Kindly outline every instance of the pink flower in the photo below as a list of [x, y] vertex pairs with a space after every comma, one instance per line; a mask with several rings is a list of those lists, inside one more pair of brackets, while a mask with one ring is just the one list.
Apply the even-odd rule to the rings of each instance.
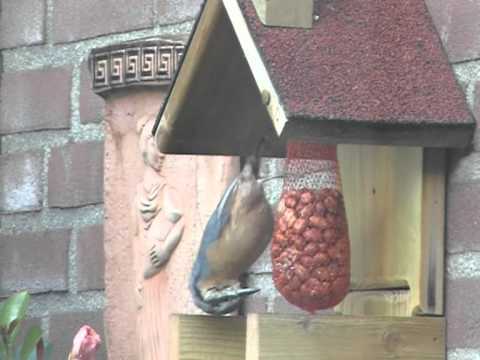
[[74, 338], [72, 350], [69, 359], [76, 360], [95, 360], [95, 354], [101, 343], [101, 339], [99, 335], [88, 325], [83, 325], [80, 329]]

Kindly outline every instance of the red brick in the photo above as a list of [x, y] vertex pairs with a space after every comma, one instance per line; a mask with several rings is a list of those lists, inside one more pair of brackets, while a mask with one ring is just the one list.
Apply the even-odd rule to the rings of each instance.
[[19, 290], [27, 290], [32, 293], [38, 293], [52, 291], [62, 291], [67, 290], [68, 249], [71, 231], [69, 230], [59, 230], [55, 231], [35, 232], [14, 235], [0, 235], [0, 262], [1, 266], [0, 277], [0, 296], [8, 295], [11, 292]]
[[478, 183], [456, 183], [450, 184], [448, 188], [447, 209], [447, 248], [449, 252], [480, 251], [480, 241], [478, 241], [478, 235], [480, 232], [480, 182]]
[[95, 312], [70, 312], [51, 315], [50, 319], [49, 336], [49, 340], [53, 346], [53, 359], [66, 359], [72, 347], [73, 339], [80, 328], [84, 325], [89, 325], [99, 334], [102, 340], [102, 344], [96, 356], [96, 360], [102, 360], [107, 359], [106, 352], [106, 342], [103, 321], [103, 311], [97, 311]]
[[456, 348], [478, 348], [480, 345], [480, 312], [478, 309], [480, 294], [480, 279], [456, 279], [454, 280], [447, 280], [446, 285], [447, 292], [446, 297], [447, 333], [447, 347], [451, 349]]
[[6, 48], [29, 45], [39, 44], [44, 41], [45, 20], [44, 22], [45, 8], [45, 0], [1, 0], [0, 25], [0, 48]]
[[52, 38], [55, 43], [68, 42], [92, 37], [105, 34], [135, 30], [149, 27], [153, 25], [153, 5], [151, 0], [138, 0], [133, 3], [129, 0], [85, 0], [81, 1], [75, 0], [53, 0], [53, 31]]
[[87, 290], [93, 290], [104, 289], [104, 266], [103, 225], [97, 225], [80, 229], [77, 242], [78, 288], [80, 291]]
[[432, 15], [434, 22], [441, 37], [451, 62], [463, 61], [480, 57], [480, 22], [480, 2], [469, 0], [426, 0], [427, 5]]
[[102, 121], [103, 117], [104, 102], [102, 98], [94, 93], [92, 89], [92, 85], [91, 78], [88, 68], [87, 64], [84, 62], [81, 67], [80, 95], [79, 104], [80, 102], [80, 119], [82, 123], [99, 123]]
[[70, 102], [71, 76], [71, 67], [64, 68], [49, 68], [20, 72], [6, 73], [2, 74], [1, 91], [2, 105], [0, 115], [0, 134], [37, 130], [69, 128], [70, 124]]
[[176, 23], [184, 21], [195, 18], [198, 15], [202, 1], [203, 0], [185, 0], [181, 1], [177, 0], [158, 0], [157, 5], [158, 23], [163, 24], [167, 24]]
[[103, 142], [87, 142], [85, 143], [79, 143], [69, 144], [63, 147], [53, 149], [49, 160], [48, 177], [48, 202], [50, 207], [77, 207], [92, 204], [102, 203], [103, 199]]
[[23, 153], [16, 153], [0, 155], [0, 212], [7, 213], [37, 210], [42, 209], [43, 194], [41, 177], [43, 166], [43, 152], [25, 152]]

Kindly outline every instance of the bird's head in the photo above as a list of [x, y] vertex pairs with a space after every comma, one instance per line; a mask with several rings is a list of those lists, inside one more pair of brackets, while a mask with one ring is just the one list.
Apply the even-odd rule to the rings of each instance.
[[250, 177], [258, 178], [259, 168], [259, 162], [257, 157], [253, 156], [250, 156], [246, 158], [246, 159], [241, 172], [241, 176], [245, 178], [252, 178]]

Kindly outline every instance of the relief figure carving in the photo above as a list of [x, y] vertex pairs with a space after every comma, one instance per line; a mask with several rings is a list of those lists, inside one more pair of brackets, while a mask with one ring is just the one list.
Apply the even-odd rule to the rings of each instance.
[[175, 205], [175, 189], [168, 183], [162, 174], [162, 170], [166, 156], [158, 151], [152, 133], [152, 128], [155, 120], [151, 119], [141, 125], [139, 146], [145, 166], [143, 181], [137, 187], [136, 201], [137, 217], [138, 221], [137, 232], [147, 245], [147, 256], [144, 274], [145, 279], [151, 278], [159, 272], [168, 261], [182, 238], [184, 227], [183, 214]]

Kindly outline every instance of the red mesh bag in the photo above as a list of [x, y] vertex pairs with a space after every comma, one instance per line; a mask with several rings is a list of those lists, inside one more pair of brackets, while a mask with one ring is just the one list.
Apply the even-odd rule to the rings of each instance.
[[288, 154], [284, 187], [278, 207], [271, 251], [274, 283], [279, 292], [291, 303], [309, 312], [332, 307], [341, 302], [348, 292], [350, 280], [350, 248], [346, 215], [343, 197], [341, 190], [341, 183], [335, 146], [295, 142], [290, 142], [288, 146]]

